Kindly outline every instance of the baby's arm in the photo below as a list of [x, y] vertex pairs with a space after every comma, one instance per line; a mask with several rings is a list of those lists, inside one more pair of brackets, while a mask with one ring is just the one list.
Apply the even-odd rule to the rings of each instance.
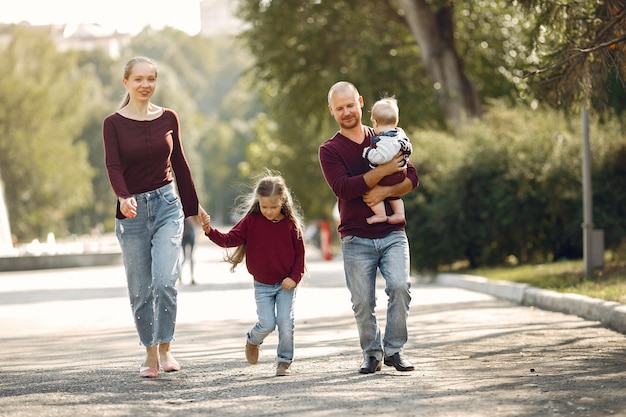
[[376, 148], [367, 148], [362, 155], [372, 163], [377, 164], [382, 164], [390, 161], [400, 150], [401, 144], [394, 138], [384, 137], [376, 144]]

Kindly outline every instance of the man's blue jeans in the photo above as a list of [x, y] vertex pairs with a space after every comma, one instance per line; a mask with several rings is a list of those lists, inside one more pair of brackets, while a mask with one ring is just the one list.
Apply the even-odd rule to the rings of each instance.
[[[380, 360], [386, 355], [390, 356], [403, 350], [408, 338], [407, 323], [410, 301], [410, 261], [408, 240], [404, 232], [398, 231], [379, 239], [362, 238], [353, 236], [345, 236], [341, 238], [345, 274], [347, 286], [351, 293], [351, 299], [364, 358], [373, 356]], [[376, 285], [377, 269], [386, 281], [385, 291], [388, 296], [387, 315], [384, 338], [381, 344], [381, 333], [375, 313], [376, 301]]]
[[257, 309], [258, 321], [247, 334], [248, 341], [253, 344], [260, 345], [269, 334], [278, 326], [278, 342], [276, 362], [284, 362], [291, 363], [294, 356], [294, 331], [295, 323], [293, 310], [297, 287], [288, 291], [284, 290], [281, 283], [270, 285], [254, 281], [254, 290]]
[[180, 264], [179, 259], [181, 248], [184, 216], [181, 203], [173, 182], [156, 190], [136, 195], [137, 205], [137, 217], [116, 220], [116, 234], [121, 247], [124, 267], [126, 272], [129, 296], [135, 323], [141, 344], [147, 347], [173, 340], [177, 310], [177, 292], [175, 284], [180, 272]]

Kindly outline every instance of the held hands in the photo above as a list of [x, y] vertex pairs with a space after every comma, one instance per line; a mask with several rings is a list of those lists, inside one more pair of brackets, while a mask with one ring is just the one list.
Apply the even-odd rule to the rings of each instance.
[[208, 234], [211, 228], [210, 223], [210, 216], [204, 209], [200, 208], [199, 214], [198, 217], [199, 217], [202, 228], [206, 235], [207, 234]]
[[132, 197], [125, 198], [119, 197], [120, 206], [120, 210], [123, 215], [128, 218], [135, 218], [137, 215], [137, 203], [135, 197], [131, 196]]
[[282, 288], [287, 291], [293, 289], [297, 286], [297, 283], [292, 279], [288, 277], [286, 278], [284, 278], [282, 282]]

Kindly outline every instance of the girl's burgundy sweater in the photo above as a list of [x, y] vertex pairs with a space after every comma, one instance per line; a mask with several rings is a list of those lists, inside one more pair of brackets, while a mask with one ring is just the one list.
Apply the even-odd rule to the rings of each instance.
[[227, 233], [222, 233], [212, 227], [207, 235], [211, 241], [222, 247], [235, 247], [246, 244], [246, 265], [249, 272], [257, 282], [271, 285], [281, 283], [283, 279], [289, 277], [297, 283], [301, 281], [304, 273], [305, 257], [304, 243], [294, 224], [286, 217], [277, 222], [272, 222], [259, 213], [253, 213], [247, 215], [242, 219]]

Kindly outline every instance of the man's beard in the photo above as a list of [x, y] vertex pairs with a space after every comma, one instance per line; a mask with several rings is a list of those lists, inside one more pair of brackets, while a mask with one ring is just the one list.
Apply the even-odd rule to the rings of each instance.
[[347, 129], [351, 129], [359, 125], [360, 124], [360, 120], [356, 117], [352, 117], [347, 120], [343, 119], [341, 120], [340, 125], [343, 128]]

